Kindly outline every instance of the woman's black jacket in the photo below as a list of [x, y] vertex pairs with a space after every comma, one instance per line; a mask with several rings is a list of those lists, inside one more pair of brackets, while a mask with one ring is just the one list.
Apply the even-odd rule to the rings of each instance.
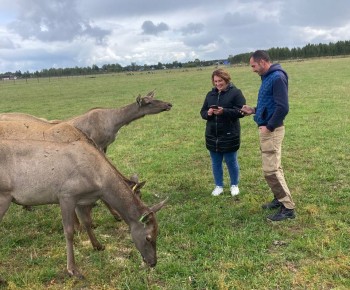
[[[205, 133], [206, 147], [208, 150], [216, 152], [226, 152], [237, 151], [240, 146], [240, 125], [239, 118], [243, 117], [239, 110], [247, 103], [241, 91], [232, 84], [230, 83], [226, 90], [219, 92], [215, 87], [207, 94], [200, 113], [203, 119], [207, 120]], [[216, 115], [208, 116], [208, 110], [211, 105], [216, 105], [223, 108], [223, 115]]]

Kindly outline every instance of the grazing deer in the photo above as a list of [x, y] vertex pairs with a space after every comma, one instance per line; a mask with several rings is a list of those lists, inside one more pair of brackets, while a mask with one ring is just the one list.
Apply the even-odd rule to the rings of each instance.
[[[17, 121], [0, 121], [0, 140], [16, 139], [19, 140], [35, 140], [40, 141], [63, 142], [84, 141], [92, 144], [96, 146], [94, 142], [90, 139], [78, 129], [71, 125], [64, 122], [52, 125], [46, 122], [36, 121], [33, 117], [27, 120]], [[138, 178], [135, 174], [129, 179], [119, 172], [120, 175], [124, 180], [132, 189], [134, 193], [141, 197], [141, 193], [140, 189], [144, 186], [145, 182], [139, 183]], [[120, 220], [118, 213], [107, 205], [110, 211], [117, 220]], [[80, 225], [77, 217], [75, 220], [75, 228], [80, 229]], [[32, 209], [28, 206], [25, 206], [26, 209]]]
[[156, 245], [158, 226], [155, 213], [164, 206], [165, 201], [148, 208], [132, 191], [116, 169], [101, 151], [88, 142], [78, 141], [68, 143], [62, 142], [39, 141], [31, 140], [0, 140], [0, 221], [12, 202], [21, 205], [60, 204], [67, 251], [67, 271], [71, 276], [83, 277], [75, 264], [73, 244], [74, 230], [74, 212], [76, 211], [88, 233], [94, 248], [98, 250], [104, 249], [98, 241], [91, 230], [91, 220], [87, 213], [87, 209], [99, 199], [118, 212], [124, 221], [128, 224], [132, 238], [145, 263], [152, 267], [157, 264]]

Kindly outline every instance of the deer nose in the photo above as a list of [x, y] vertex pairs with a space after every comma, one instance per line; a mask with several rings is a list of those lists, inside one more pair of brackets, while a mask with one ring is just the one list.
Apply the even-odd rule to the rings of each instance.
[[146, 261], [143, 257], [143, 260], [148, 266], [153, 268], [154, 267], [156, 266], [157, 262], [157, 260], [151, 261]]
[[157, 262], [156, 261], [150, 264], [148, 265], [153, 268], [154, 267], [156, 266]]

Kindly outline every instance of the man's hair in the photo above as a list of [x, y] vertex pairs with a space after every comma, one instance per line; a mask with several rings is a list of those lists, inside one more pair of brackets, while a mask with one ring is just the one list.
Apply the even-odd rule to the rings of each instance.
[[213, 85], [215, 85], [214, 82], [214, 76], [217, 76], [221, 78], [227, 83], [229, 83], [231, 81], [231, 77], [229, 73], [226, 70], [222, 69], [216, 69], [218, 70], [214, 70], [212, 74], [212, 81]]
[[257, 62], [263, 60], [267, 62], [271, 62], [270, 56], [269, 55], [267, 51], [261, 50], [256, 50], [255, 52], [251, 54], [250, 58], [253, 58], [255, 62], [256, 60]]

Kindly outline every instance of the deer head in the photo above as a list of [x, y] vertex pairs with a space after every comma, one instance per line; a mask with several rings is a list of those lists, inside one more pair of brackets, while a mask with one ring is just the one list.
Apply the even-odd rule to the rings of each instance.
[[156, 114], [163, 111], [168, 111], [172, 108], [172, 104], [168, 102], [162, 102], [164, 101], [154, 99], [154, 95], [155, 91], [154, 90], [150, 92], [145, 96], [143, 97], [142, 98], [140, 94], [136, 99], [136, 102], [141, 110], [143, 109], [145, 114]]
[[165, 204], [167, 200], [164, 200], [158, 204], [151, 207], [149, 210], [142, 214], [138, 221], [131, 226], [131, 235], [136, 247], [140, 252], [144, 262], [151, 267], [155, 267], [157, 262], [156, 247], [156, 242], [158, 234], [158, 226], [156, 218], [155, 213], [162, 208]]

